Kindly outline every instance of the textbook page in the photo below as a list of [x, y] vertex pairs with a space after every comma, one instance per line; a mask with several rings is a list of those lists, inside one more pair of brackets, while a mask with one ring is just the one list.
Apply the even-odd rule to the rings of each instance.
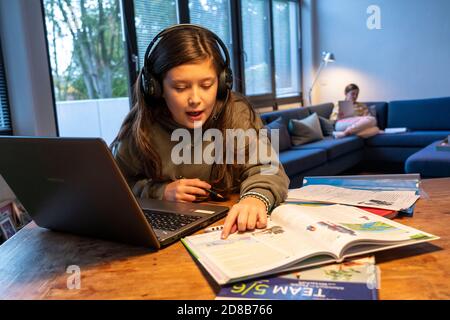
[[320, 202], [344, 204], [356, 206], [363, 206], [376, 208], [380, 208], [398, 211], [411, 207], [417, 200], [420, 196], [415, 194], [414, 190], [390, 191], [358, 190], [332, 186], [328, 185], [310, 185], [296, 189], [291, 189], [288, 194], [288, 200], [316, 201]]
[[[357, 245], [361, 246], [359, 251], [366, 251], [374, 248], [373, 245], [386, 246], [389, 244], [399, 244], [403, 242], [415, 242], [421, 240], [426, 240], [437, 239], [437, 237], [422, 231], [412, 228], [352, 206], [340, 205], [334, 205], [318, 207], [307, 207], [290, 204], [286, 204], [278, 207], [272, 212], [272, 220], [286, 225], [304, 233], [309, 238], [315, 239], [316, 242], [321, 242], [331, 252], [337, 257], [342, 258], [347, 249]], [[363, 247], [363, 245], [372, 245], [369, 247]], [[351, 252], [356, 253], [357, 249]]]
[[336, 208], [337, 204], [324, 207], [301, 206], [293, 204], [283, 204], [274, 209], [271, 215], [271, 221], [276, 224], [283, 225], [291, 232], [313, 240], [318, 245], [326, 248], [325, 251], [331, 252], [338, 259], [340, 252], [345, 245], [354, 240], [352, 236], [353, 232], [331, 221], [330, 217], [341, 215], [342, 210], [339, 210], [340, 206]]
[[220, 238], [221, 232], [213, 232], [186, 237], [182, 241], [211, 274], [220, 285], [231, 280], [255, 276], [266, 273], [272, 273], [278, 269], [282, 269], [286, 266], [294, 263], [298, 260], [316, 255], [330, 254], [320, 243], [316, 243], [315, 239], [306, 237], [302, 232], [293, 232], [284, 227], [270, 220], [266, 229], [258, 229], [242, 233], [234, 233], [224, 240]]

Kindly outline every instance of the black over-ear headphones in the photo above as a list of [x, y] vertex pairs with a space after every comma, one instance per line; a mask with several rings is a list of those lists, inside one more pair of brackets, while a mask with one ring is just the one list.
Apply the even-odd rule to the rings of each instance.
[[176, 31], [176, 30], [189, 28], [192, 29], [203, 30], [207, 32], [216, 40], [223, 52], [225, 57], [225, 69], [219, 74], [218, 81], [218, 85], [217, 98], [223, 100], [227, 97], [229, 91], [232, 89], [233, 81], [232, 71], [230, 65], [230, 59], [228, 51], [222, 40], [213, 32], [201, 26], [193, 24], [178, 24], [165, 29], [157, 34], [147, 47], [144, 58], [144, 65], [142, 69], [140, 82], [144, 94], [146, 98], [160, 98], [162, 94], [162, 88], [160, 83], [151, 73], [147, 65], [147, 61], [156, 42], [161, 38], [170, 32]]

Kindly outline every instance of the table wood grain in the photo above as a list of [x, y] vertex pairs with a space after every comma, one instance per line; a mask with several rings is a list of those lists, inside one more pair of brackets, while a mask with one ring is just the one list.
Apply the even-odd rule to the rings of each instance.
[[[198, 264], [180, 242], [176, 243], [158, 251], [51, 231], [38, 227], [34, 223], [30, 223], [0, 247], [0, 299], [214, 299], [219, 287], [214, 281]], [[377, 265], [380, 269], [381, 283], [379, 294], [381, 299], [450, 299], [450, 178], [422, 180], [423, 193], [416, 205], [414, 216], [395, 219], [399, 222], [439, 236], [441, 239], [428, 243], [381, 252], [375, 254]], [[74, 276], [68, 269], [71, 266], [78, 266], [81, 277], [80, 288], [69, 289]], [[234, 203], [234, 199], [226, 204]]]

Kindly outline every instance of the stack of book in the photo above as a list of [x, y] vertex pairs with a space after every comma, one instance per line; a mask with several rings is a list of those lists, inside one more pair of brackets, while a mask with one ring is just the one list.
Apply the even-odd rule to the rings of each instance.
[[[363, 277], [353, 283], [347, 280], [338, 282], [340, 276], [358, 274], [357, 268], [352, 271], [346, 268], [345, 262], [358, 256], [368, 255], [378, 251], [417, 244], [438, 239], [438, 236], [407, 226], [386, 218], [383, 210], [412, 214], [414, 204], [420, 195], [420, 176], [415, 174], [403, 175], [324, 177], [306, 177], [304, 187], [290, 191], [287, 203], [281, 204], [272, 211], [266, 228], [232, 234], [226, 239], [221, 239], [221, 231], [194, 235], [183, 238], [182, 242], [191, 254], [222, 288], [218, 295], [218, 299], [345, 299], [375, 299], [378, 277], [372, 280], [372, 284], [367, 287], [367, 278]], [[371, 269], [375, 269], [375, 260], [370, 260]], [[324, 274], [336, 277], [328, 280]]]
[[[385, 175], [360, 175], [338, 176], [305, 177], [303, 181], [303, 187], [298, 189], [290, 189], [286, 203], [293, 203], [301, 205], [323, 205], [336, 203], [352, 205], [387, 218], [392, 218], [399, 214], [408, 216], [412, 216], [414, 211], [414, 204], [421, 194], [419, 174], [389, 174]], [[376, 197], [381, 199], [369, 199], [363, 197]], [[403, 202], [399, 202], [400, 198], [409, 201]], [[397, 203], [392, 203], [395, 198]]]
[[225, 240], [220, 237], [220, 231], [189, 236], [182, 239], [183, 244], [215, 280], [218, 284], [223, 285], [285, 272], [304, 269], [342, 261], [349, 258], [398, 247], [413, 245], [424, 242], [439, 239], [437, 236], [412, 228], [352, 206], [343, 205], [315, 206], [301, 206], [294, 204], [283, 204], [274, 209], [268, 222], [267, 228], [232, 234]]

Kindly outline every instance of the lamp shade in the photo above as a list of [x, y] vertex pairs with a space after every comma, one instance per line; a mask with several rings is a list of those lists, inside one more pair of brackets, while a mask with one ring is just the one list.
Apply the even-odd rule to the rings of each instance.
[[327, 63], [330, 62], [334, 62], [335, 60], [334, 54], [333, 53], [324, 51], [323, 53], [322, 51], [322, 60]]
[[311, 106], [312, 102], [312, 96], [311, 98], [313, 88], [323, 68], [327, 66], [328, 62], [334, 62], [335, 60], [334, 54], [330, 52], [324, 51], [322, 53], [322, 60], [320, 64], [319, 69], [316, 74], [309, 90], [309, 103]]

